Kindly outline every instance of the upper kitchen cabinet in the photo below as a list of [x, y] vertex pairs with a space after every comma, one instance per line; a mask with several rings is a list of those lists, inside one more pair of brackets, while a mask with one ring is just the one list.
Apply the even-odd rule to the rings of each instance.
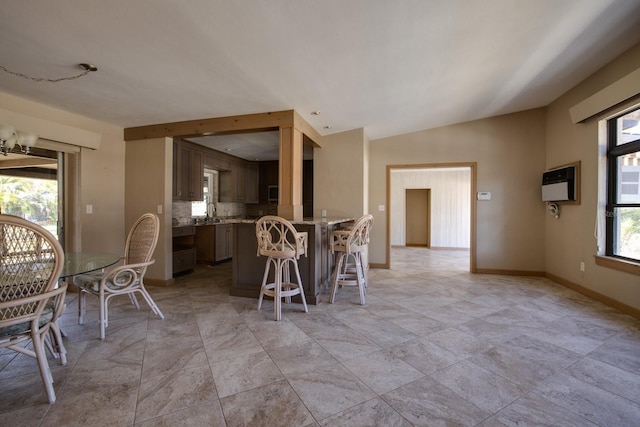
[[203, 200], [203, 187], [202, 182], [204, 174], [204, 152], [193, 145], [180, 141], [174, 141], [173, 154], [173, 200], [186, 201], [199, 201]]
[[314, 182], [313, 181], [314, 171], [314, 167], [313, 160], [304, 160], [303, 165], [303, 217], [313, 217]]
[[244, 176], [245, 180], [245, 195], [246, 203], [259, 203], [259, 164], [252, 162], [245, 165], [245, 172]]
[[220, 171], [229, 171], [231, 167], [230, 161], [220, 155], [215, 155], [206, 151], [204, 159], [204, 164], [205, 168]]
[[278, 186], [279, 174], [279, 165], [277, 160], [275, 161], [267, 161], [259, 162], [259, 202], [262, 204], [266, 204], [270, 203], [268, 192], [268, 188], [271, 186]]
[[258, 167], [254, 162], [232, 161], [230, 171], [221, 172], [219, 175], [219, 201], [224, 202], [249, 203], [258, 203]]

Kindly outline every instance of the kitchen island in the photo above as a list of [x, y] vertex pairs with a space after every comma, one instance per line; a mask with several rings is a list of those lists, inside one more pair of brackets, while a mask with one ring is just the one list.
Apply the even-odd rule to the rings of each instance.
[[[306, 257], [301, 256], [298, 263], [307, 303], [316, 305], [320, 301], [319, 296], [323, 289], [328, 287], [333, 265], [333, 258], [330, 253], [329, 240], [332, 231], [351, 224], [356, 218], [312, 218], [308, 219], [290, 221], [299, 232], [308, 232], [308, 249]], [[267, 258], [257, 255], [256, 220], [234, 220], [233, 235], [232, 282], [231, 295], [245, 297], [258, 298], [264, 273], [265, 264]], [[274, 281], [271, 276], [269, 281]]]

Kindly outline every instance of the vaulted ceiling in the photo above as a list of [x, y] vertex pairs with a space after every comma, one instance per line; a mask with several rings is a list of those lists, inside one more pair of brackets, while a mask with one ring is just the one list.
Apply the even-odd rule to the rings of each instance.
[[[362, 127], [371, 140], [546, 105], [640, 40], [640, 1], [634, 0], [285, 0], [58, 0], [0, 1], [0, 90], [124, 127], [262, 112], [295, 109], [322, 135]], [[52, 83], [31, 78], [54, 79], [78, 74], [80, 62], [92, 63], [99, 69], [80, 78]]]

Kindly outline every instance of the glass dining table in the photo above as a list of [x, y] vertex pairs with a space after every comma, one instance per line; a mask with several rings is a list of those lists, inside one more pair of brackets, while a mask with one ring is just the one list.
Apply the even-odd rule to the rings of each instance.
[[[99, 270], [112, 266], [122, 259], [121, 255], [111, 253], [89, 252], [70, 252], [64, 254], [64, 264], [59, 279], [68, 283], [74, 276]], [[67, 336], [64, 330], [60, 328], [61, 333], [63, 337]]]
[[121, 259], [121, 255], [109, 253], [91, 252], [72, 252], [68, 253], [65, 253], [64, 263], [60, 277], [62, 279], [66, 279], [81, 274], [103, 269], [111, 266], [115, 264]]

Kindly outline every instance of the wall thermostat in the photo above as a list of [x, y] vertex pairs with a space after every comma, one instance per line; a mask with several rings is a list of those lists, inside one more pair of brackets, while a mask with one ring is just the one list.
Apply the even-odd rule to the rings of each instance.
[[477, 200], [491, 200], [491, 192], [478, 192], [477, 195]]

